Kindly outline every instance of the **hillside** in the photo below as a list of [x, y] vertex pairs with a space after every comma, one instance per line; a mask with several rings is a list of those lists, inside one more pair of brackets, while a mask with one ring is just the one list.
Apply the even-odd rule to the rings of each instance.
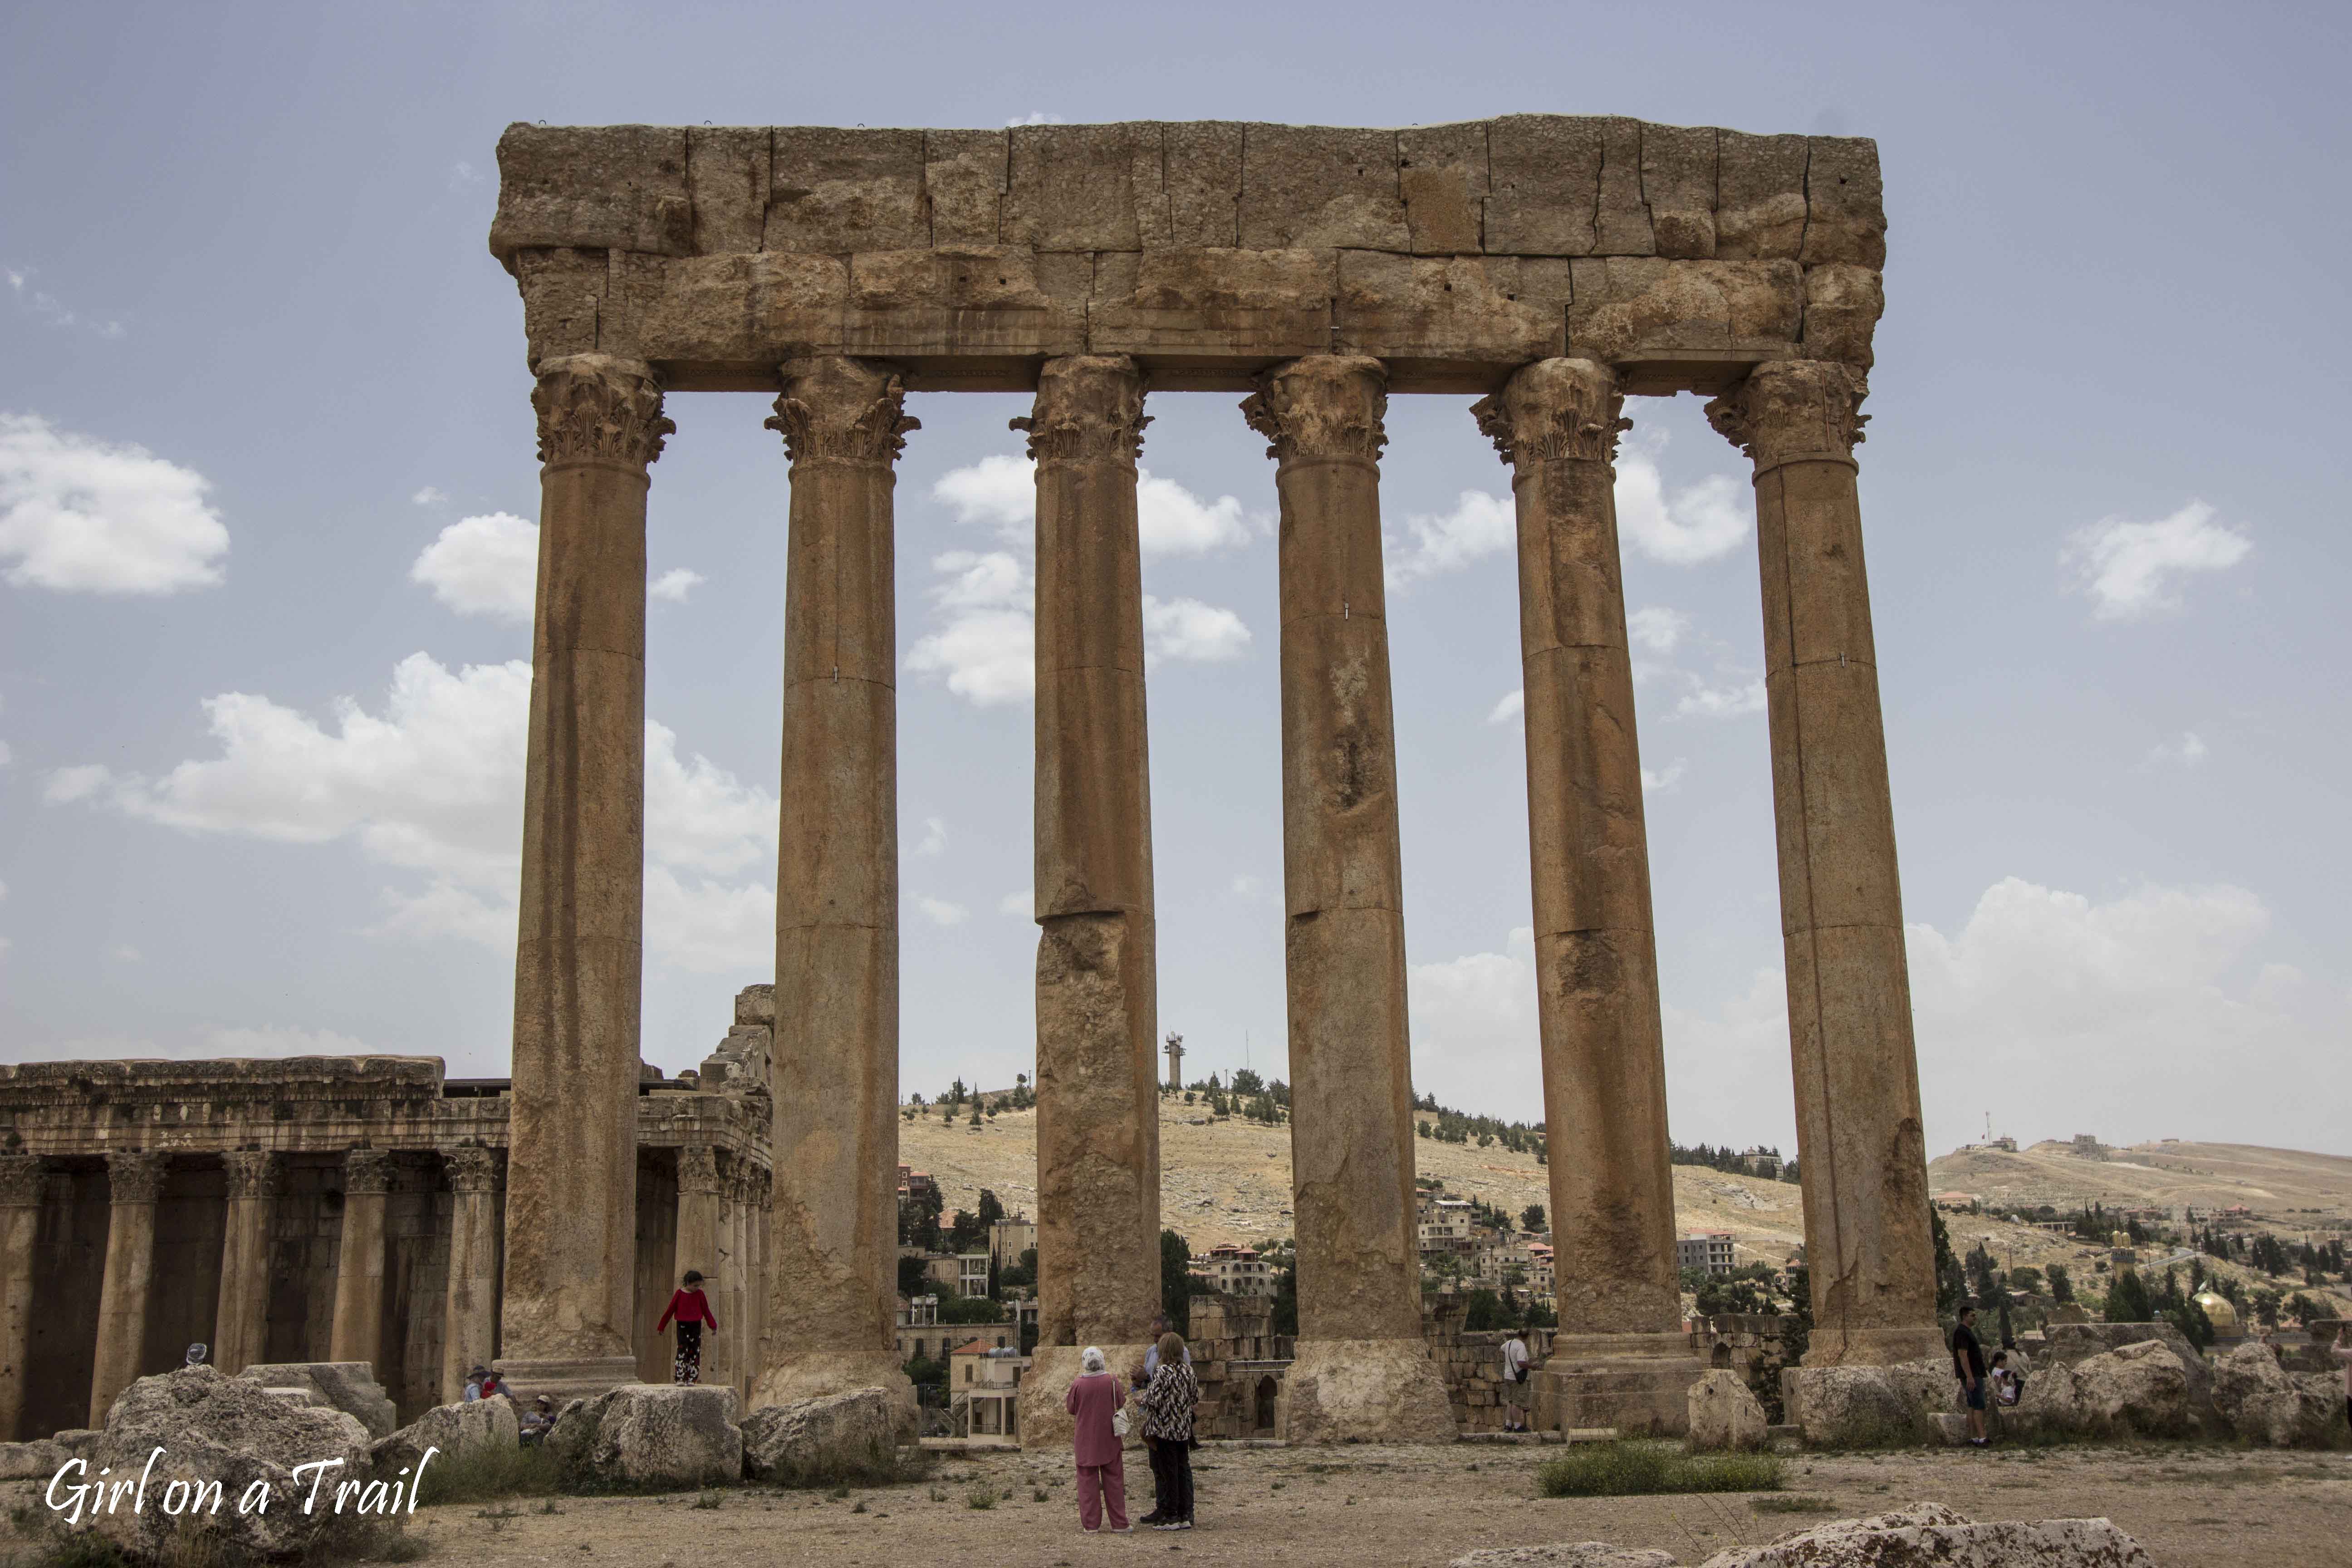
[[2109, 1207], [2189, 1205], [2218, 1209], [2240, 1204], [2284, 1234], [2352, 1219], [2352, 1158], [2242, 1145], [2168, 1141], [2110, 1150], [2105, 1160], [2083, 1158], [2066, 1144], [2049, 1141], [2012, 1152], [1974, 1149], [1958, 1150], [1930, 1163], [1931, 1185], [1935, 1191], [1958, 1190], [1977, 1194], [1990, 1205], [2026, 1208], [2046, 1204], [2068, 1211], [2096, 1202]]

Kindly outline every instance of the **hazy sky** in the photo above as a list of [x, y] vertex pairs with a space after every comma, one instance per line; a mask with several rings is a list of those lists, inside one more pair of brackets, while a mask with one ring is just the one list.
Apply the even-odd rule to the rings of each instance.
[[[993, 126], [1024, 120], [1251, 119], [1388, 126], [1545, 110], [1878, 138], [1891, 233], [1868, 444], [1859, 453], [1931, 1148], [1979, 1133], [2236, 1139], [2352, 1152], [2348, 637], [2347, 44], [2341, 7], [1234, 6], [640, 5], [11, 6], [0, 47], [0, 1059], [367, 1049], [445, 1056], [454, 1075], [506, 1070], [537, 477], [519, 300], [484, 246], [508, 121]], [[1635, 401], [1620, 479], [1676, 1136], [1793, 1145], [1747, 465], [1684, 399]], [[1010, 396], [924, 395], [898, 476], [904, 1084], [1007, 1083], [1033, 1059], [1027, 478]], [[1384, 469], [1416, 1087], [1462, 1107], [1528, 1116], [1538, 1101], [1507, 476], [1455, 396], [1395, 399]], [[1284, 1068], [1273, 470], [1227, 395], [1155, 395], [1145, 503], [1162, 1028], [1184, 1032], [1195, 1068]], [[771, 960], [787, 468], [761, 397], [673, 395], [677, 431], [652, 475], [646, 1057], [673, 1071], [700, 1059]]]

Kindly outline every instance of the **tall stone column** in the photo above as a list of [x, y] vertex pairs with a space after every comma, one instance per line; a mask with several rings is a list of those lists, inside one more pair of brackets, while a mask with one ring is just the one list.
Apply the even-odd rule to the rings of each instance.
[[384, 1300], [386, 1206], [392, 1172], [385, 1151], [356, 1147], [346, 1153], [343, 1186], [344, 1199], [331, 1330], [331, 1361], [377, 1363], [381, 1352]]
[[498, 1151], [483, 1146], [462, 1146], [445, 1152], [446, 1170], [453, 1191], [452, 1224], [445, 1296], [445, 1322], [440, 1397], [442, 1404], [461, 1401], [467, 1373], [476, 1365], [488, 1365], [496, 1356], [499, 1319], [499, 1233], [498, 1194], [501, 1173]]
[[1150, 1321], [1160, 1302], [1155, 931], [1137, 486], [1146, 385], [1126, 356], [1073, 356], [1044, 364], [1032, 417], [1016, 420], [1035, 461], [1034, 912], [1040, 930], [1036, 973], [1037, 1204], [1040, 1340], [1020, 1405], [1024, 1444], [1041, 1447], [1065, 1439], [1070, 1424], [1062, 1403], [1083, 1345], [1101, 1345], [1119, 1371], [1141, 1361]]
[[755, 1384], [754, 1406], [878, 1385], [896, 1392], [912, 1426], [914, 1395], [894, 1356], [898, 1040], [898, 882], [893, 501], [895, 459], [916, 422], [903, 416], [901, 379], [890, 366], [841, 356], [794, 361], [779, 367], [783, 388], [770, 426], [782, 433], [791, 466], [773, 1058], [774, 1268], [770, 1287], [774, 1354]]
[[1286, 967], [1299, 1321], [1297, 1357], [1284, 1384], [1291, 1441], [1450, 1441], [1455, 1435], [1444, 1388], [1422, 1337], [1399, 830], [1378, 491], [1385, 398], [1383, 366], [1370, 358], [1332, 355], [1294, 360], [1265, 374], [1242, 409], [1277, 462]]
[[674, 425], [663, 416], [661, 387], [648, 366], [638, 362], [587, 353], [543, 361], [533, 396], [543, 468], [514, 1019], [501, 1370], [521, 1394], [590, 1394], [635, 1379], [633, 1334], [636, 1154], [644, 847], [645, 538], [647, 471]]
[[1926, 1160], [1889, 786], [1853, 450], [1861, 438], [1866, 384], [1860, 371], [1829, 362], [1787, 361], [1759, 364], [1742, 385], [1706, 405], [1711, 423], [1753, 458], [1785, 961], [1808, 1257], [1815, 1323], [1807, 1364], [1886, 1363], [1939, 1354]]
[[1640, 761], [1613, 495], [1613, 460], [1622, 400], [1611, 370], [1590, 360], [1552, 358], [1526, 367], [1472, 412], [1514, 471], [1537, 980], [1547, 1125], [1555, 1157], [1549, 1165], [1561, 1350], [1589, 1336], [1679, 1334], [1680, 1311], [1662, 1035]]
[[247, 1366], [266, 1361], [267, 1315], [269, 1278], [269, 1239], [273, 1207], [281, 1182], [275, 1155], [268, 1151], [232, 1151], [224, 1154], [227, 1194], [222, 1259], [212, 1356], [213, 1363], [230, 1375], [240, 1373]]
[[31, 1350], [35, 1256], [40, 1210], [47, 1182], [41, 1158], [24, 1152], [0, 1152], [0, 1442], [21, 1441]]
[[111, 1199], [100, 1300], [89, 1426], [100, 1428], [116, 1396], [140, 1374], [153, 1267], [156, 1204], [168, 1166], [168, 1155], [159, 1152], [119, 1151], [107, 1153]]

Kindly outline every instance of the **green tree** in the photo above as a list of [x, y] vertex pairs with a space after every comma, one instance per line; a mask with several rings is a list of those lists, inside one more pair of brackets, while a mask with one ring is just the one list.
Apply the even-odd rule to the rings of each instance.
[[938, 1320], [942, 1324], [961, 1325], [997, 1323], [1004, 1321], [1005, 1313], [1002, 1304], [984, 1296], [965, 1296], [944, 1292], [940, 1298]]
[[1502, 1302], [1495, 1290], [1482, 1286], [1470, 1291], [1465, 1300], [1463, 1328], [1468, 1331], [1488, 1331], [1513, 1326]]
[[987, 1228], [975, 1215], [959, 1208], [950, 1223], [947, 1239], [949, 1250], [959, 1253], [977, 1251], [986, 1245]]
[[982, 1188], [979, 1194], [977, 1208], [977, 1219], [982, 1226], [989, 1226], [1004, 1218], [1007, 1211], [991, 1189]]
[[1959, 1307], [1966, 1299], [1967, 1286], [1961, 1268], [1951, 1248], [1948, 1235], [1941, 1213], [1930, 1207], [1935, 1273], [1937, 1283], [1937, 1310], [1939, 1318], [1956, 1318]]
[[2061, 1304], [2072, 1303], [2075, 1299], [2069, 1272], [2064, 1264], [2053, 1263], [2048, 1269], [2048, 1289], [2054, 1302]]
[[1297, 1335], [1298, 1303], [1295, 1262], [1286, 1262], [1276, 1269], [1273, 1277], [1274, 1291], [1269, 1331], [1276, 1335]]
[[2148, 1290], [2134, 1268], [2125, 1268], [2119, 1269], [2106, 1295], [2104, 1315], [2108, 1322], [2148, 1322], [2154, 1321], [2153, 1306]]
[[897, 1288], [899, 1294], [913, 1297], [929, 1293], [924, 1258], [918, 1257], [901, 1257], [897, 1263]]
[[1173, 1229], [1163, 1229], [1160, 1237], [1162, 1309], [1176, 1332], [1190, 1338], [1190, 1302], [1197, 1283], [1190, 1273], [1191, 1251], [1186, 1238]]
[[2193, 1297], [2184, 1299], [2164, 1310], [2163, 1316], [2178, 1329], [2192, 1346], [2201, 1351], [2210, 1346], [2216, 1339], [2216, 1331], [2208, 1315]]
[[2008, 1272], [2008, 1284], [2014, 1289], [2037, 1294], [2042, 1292], [2046, 1289], [2042, 1270], [2032, 1266], [2021, 1266]]
[[1532, 1202], [1521, 1212], [1520, 1220], [1522, 1229], [1529, 1231], [1540, 1231], [1545, 1228], [1547, 1215], [1544, 1204]]

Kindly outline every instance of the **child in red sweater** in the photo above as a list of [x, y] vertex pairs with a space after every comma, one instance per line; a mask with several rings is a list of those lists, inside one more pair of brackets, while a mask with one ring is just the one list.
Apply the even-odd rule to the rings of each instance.
[[701, 1335], [706, 1324], [713, 1333], [719, 1328], [701, 1286], [704, 1278], [698, 1270], [686, 1271], [681, 1288], [675, 1291], [656, 1325], [656, 1334], [665, 1331], [675, 1319], [677, 1326], [677, 1347], [673, 1370], [674, 1384], [698, 1384], [701, 1354]]

